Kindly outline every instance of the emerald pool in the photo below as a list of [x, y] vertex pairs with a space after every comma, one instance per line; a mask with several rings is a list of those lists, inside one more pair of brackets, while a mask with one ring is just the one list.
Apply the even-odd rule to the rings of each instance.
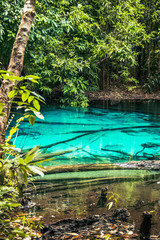
[[[159, 171], [134, 169], [107, 169], [109, 164], [137, 160], [154, 160], [159, 159], [160, 145], [159, 137], [160, 131], [159, 103], [148, 103], [143, 102], [131, 103], [121, 103], [109, 105], [101, 102], [87, 109], [71, 108], [72, 107], [63, 108], [56, 106], [48, 106], [42, 109], [44, 117], [44, 121], [39, 120], [31, 127], [27, 121], [23, 123], [18, 132], [18, 137], [14, 139], [16, 146], [23, 150], [28, 149], [40, 144], [42, 153], [48, 155], [53, 153], [56, 155], [53, 160], [44, 163], [48, 169], [53, 169], [52, 173], [48, 171], [43, 178], [39, 176], [34, 178], [34, 187], [32, 183], [27, 190], [28, 194], [32, 194], [32, 198], [35, 202], [39, 203], [42, 209], [39, 211], [34, 211], [30, 213], [33, 216], [41, 216], [43, 221], [48, 223], [67, 218], [81, 218], [94, 215], [108, 213], [106, 207], [97, 207], [97, 203], [102, 189], [108, 186], [109, 191], [119, 194], [118, 207], [126, 207], [131, 213], [131, 222], [134, 222], [138, 233], [140, 227], [142, 212], [149, 211], [155, 212], [153, 219], [154, 224], [152, 228], [152, 234], [157, 234], [160, 221], [159, 211], [160, 207], [159, 194]], [[63, 151], [69, 151], [64, 154], [59, 153]], [[36, 194], [34, 192], [36, 185]]]
[[[47, 106], [41, 109], [44, 116], [44, 121], [37, 119], [35, 124], [32, 126], [27, 122], [23, 122], [22, 127], [20, 125], [17, 136], [13, 140], [14, 144], [19, 148], [23, 150], [28, 149], [40, 144], [42, 153], [57, 153], [57, 155], [53, 161], [46, 162], [45, 165], [70, 165], [74, 164], [111, 163], [135, 160], [145, 160], [158, 159], [160, 151], [160, 143], [159, 139], [160, 131], [160, 126], [159, 103], [152, 103], [151, 107], [148, 103], [138, 103], [117, 104], [108, 106], [101, 105], [90, 107], [87, 109], [74, 108], [68, 107], [64, 108], [57, 106]], [[62, 151], [70, 151], [64, 154], [58, 154]]]

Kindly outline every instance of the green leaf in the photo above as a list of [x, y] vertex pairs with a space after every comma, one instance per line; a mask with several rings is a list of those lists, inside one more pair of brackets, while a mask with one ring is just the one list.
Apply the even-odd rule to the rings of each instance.
[[33, 102], [34, 107], [39, 111], [40, 109], [40, 105], [38, 101], [39, 100], [34, 99]]
[[118, 201], [115, 197], [114, 199], [116, 208], [118, 205]]
[[39, 82], [34, 79], [27, 79], [34, 83], [39, 84]]
[[33, 75], [28, 75], [24, 77], [26, 78], [24, 79], [40, 79], [40, 77]]
[[14, 76], [14, 79], [17, 81], [23, 81], [23, 78], [21, 77]]
[[1, 161], [0, 162], [0, 169], [2, 169], [3, 165]]
[[34, 154], [39, 150], [40, 146], [41, 145], [39, 145], [35, 147], [28, 152], [27, 152], [26, 156]]
[[22, 217], [22, 221], [23, 227], [25, 224], [25, 220], [26, 220], [25, 216]]
[[13, 208], [18, 207], [22, 205], [19, 203], [10, 203], [10, 205], [9, 203], [10, 207], [15, 207]]
[[20, 164], [24, 165], [24, 160], [21, 158], [18, 159], [19, 163]]
[[28, 103], [32, 103], [30, 102], [34, 100], [33, 99], [36, 97], [32, 96], [29, 96], [28, 101]]
[[6, 73], [11, 74], [13, 75], [13, 73], [8, 71], [2, 70], [0, 70], [0, 74], [8, 74]]
[[30, 154], [32, 155], [27, 155], [24, 160], [25, 163], [27, 164], [32, 161], [32, 160], [35, 155], [36, 154]]
[[0, 105], [0, 114], [3, 110], [3, 106]]
[[35, 122], [35, 116], [31, 115], [28, 117], [28, 120], [31, 125], [32, 127]]
[[18, 91], [17, 90], [13, 90], [9, 92], [8, 97], [11, 98], [15, 97], [17, 95]]
[[19, 88], [25, 90], [26, 88], [26, 86], [22, 86]]
[[0, 116], [6, 116], [6, 114], [4, 113], [0, 113]]
[[15, 81], [14, 77], [13, 76], [9, 76], [4, 74], [2, 74], [2, 78], [5, 80]]
[[25, 91], [22, 95], [22, 101], [25, 102], [28, 98], [30, 94], [30, 92], [29, 91]]
[[[36, 111], [38, 110], [32, 107], [29, 107], [29, 111], [30, 110], [34, 112], [38, 112]], [[28, 110], [27, 109], [27, 111], [28, 111]]]
[[114, 199], [114, 196], [110, 196], [109, 199], [110, 201], [113, 197]]

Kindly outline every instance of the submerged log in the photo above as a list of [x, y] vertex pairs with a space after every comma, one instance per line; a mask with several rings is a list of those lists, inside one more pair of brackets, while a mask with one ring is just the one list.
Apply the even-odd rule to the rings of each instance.
[[48, 161], [55, 160], [55, 157], [62, 156], [66, 154], [74, 152], [79, 150], [81, 148], [77, 148], [72, 150], [67, 150], [58, 152], [48, 153], [43, 153], [39, 155], [40, 156], [31, 162], [33, 163], [34, 161], [35, 165], [37, 163]]
[[[160, 126], [155, 125], [157, 126], [134, 126], [130, 127], [114, 128], [103, 128], [98, 130], [80, 131], [72, 131], [68, 133], [80, 134], [76, 136], [65, 140], [49, 144], [50, 145], [41, 146], [40, 150], [41, 149], [47, 149], [57, 145], [67, 143], [78, 139], [86, 136], [102, 132], [118, 131], [122, 131], [132, 129], [149, 128], [160, 128]], [[27, 149], [25, 150], [29, 150], [31, 149]]]
[[78, 172], [89, 171], [106, 170], [119, 170], [126, 169], [126, 168], [119, 166], [117, 166], [113, 164], [76, 164], [78, 165], [73, 165], [57, 166], [50, 166], [44, 167], [47, 174], [59, 173], [70, 172]]

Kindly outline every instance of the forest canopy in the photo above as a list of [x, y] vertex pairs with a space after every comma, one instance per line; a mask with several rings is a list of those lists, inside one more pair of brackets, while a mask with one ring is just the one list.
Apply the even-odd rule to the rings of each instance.
[[[84, 91], [108, 90], [114, 85], [125, 85], [126, 88], [131, 89], [138, 85], [142, 86], [145, 91], [157, 91], [160, 87], [160, 34], [160, 1], [154, 0], [67, 0], [40, 0], [36, 2], [36, 14], [30, 35], [25, 55], [24, 64], [22, 75], [28, 75], [32, 74], [40, 77], [39, 85], [37, 90], [45, 97], [49, 96], [52, 97], [56, 91], [62, 93], [61, 102], [65, 104], [69, 104], [73, 106], [87, 106], [87, 98]], [[10, 0], [6, 1], [2, 0], [0, 3], [0, 46], [1, 50], [0, 55], [0, 69], [7, 69], [15, 37], [20, 23], [23, 6], [23, 1], [19, 0]]]

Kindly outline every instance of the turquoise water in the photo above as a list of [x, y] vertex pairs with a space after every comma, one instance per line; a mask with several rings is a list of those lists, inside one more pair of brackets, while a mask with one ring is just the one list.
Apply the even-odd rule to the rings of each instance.
[[32, 126], [27, 122], [23, 122], [18, 132], [18, 137], [13, 140], [17, 147], [23, 149], [28, 149], [40, 144], [42, 153], [54, 153], [67, 150], [72, 152], [57, 157], [52, 161], [46, 163], [46, 165], [64, 165], [90, 163], [112, 163], [121, 161], [158, 159], [160, 152], [160, 143], [159, 139], [160, 131], [160, 119], [158, 114], [156, 114], [145, 112], [140, 109], [137, 111], [118, 108], [112, 107], [109, 109], [95, 108], [91, 107], [86, 110], [71, 108], [62, 108], [55, 106], [49, 106], [42, 109], [45, 120], [43, 121], [37, 119], [36, 123]]

